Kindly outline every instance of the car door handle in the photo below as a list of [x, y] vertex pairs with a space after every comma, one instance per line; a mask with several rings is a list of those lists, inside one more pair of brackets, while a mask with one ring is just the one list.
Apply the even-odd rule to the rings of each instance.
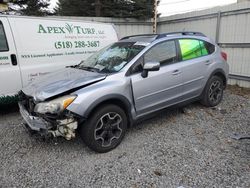
[[16, 66], [17, 64], [17, 59], [15, 54], [11, 54], [11, 59], [12, 65]]
[[206, 66], [207, 65], [210, 65], [212, 62], [209, 60], [205, 61]]
[[174, 70], [172, 73], [172, 75], [177, 75], [181, 73], [181, 71], [179, 70]]

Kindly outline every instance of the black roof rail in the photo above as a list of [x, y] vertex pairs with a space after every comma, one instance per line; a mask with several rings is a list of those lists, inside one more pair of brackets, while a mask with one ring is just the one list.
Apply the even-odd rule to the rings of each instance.
[[204, 37], [207, 36], [200, 32], [186, 31], [182, 31], [184, 32], [173, 32], [158, 34], [159, 35], [155, 38], [158, 39], [165, 37], [169, 35], [178, 35], [176, 34], [183, 35], [189, 35], [204, 36]]
[[169, 35], [188, 35], [203, 36], [205, 37], [207, 35], [204, 35], [204, 34], [200, 32], [187, 31], [184, 31], [180, 32], [173, 32], [158, 34], [145, 34], [133, 35], [124, 37], [119, 40], [123, 40], [136, 37], [155, 37], [155, 39], [159, 39], [165, 37]]
[[158, 37], [158, 34], [141, 34], [137, 35], [133, 35], [124, 37], [119, 40], [123, 40], [136, 37], [151, 37], [149, 36], [155, 37], [153, 36]]

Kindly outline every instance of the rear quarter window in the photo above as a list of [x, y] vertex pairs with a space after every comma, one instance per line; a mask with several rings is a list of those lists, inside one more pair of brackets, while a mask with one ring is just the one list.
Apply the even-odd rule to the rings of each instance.
[[181, 52], [181, 56], [182, 60], [187, 60], [196, 58], [208, 55], [214, 52], [215, 48], [214, 45], [211, 44], [205, 41], [194, 39], [179, 39], [180, 48]]
[[212, 44], [208, 42], [204, 41], [203, 40], [204, 45], [208, 52], [208, 54], [212, 54], [215, 50], [215, 46]]

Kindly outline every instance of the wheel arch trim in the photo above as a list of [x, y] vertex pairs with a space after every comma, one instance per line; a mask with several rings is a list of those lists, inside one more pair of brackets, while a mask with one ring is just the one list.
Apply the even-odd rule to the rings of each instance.
[[224, 70], [220, 68], [216, 69], [211, 73], [209, 78], [207, 81], [208, 83], [208, 80], [213, 76], [216, 75], [220, 74], [221, 75], [224, 77], [223, 80], [224, 90], [226, 88], [228, 76], [226, 76], [226, 74]]
[[[88, 118], [93, 111], [94, 110], [99, 106], [106, 103], [114, 104], [118, 104], [116, 103], [119, 102], [121, 103], [117, 105], [119, 106], [123, 109], [128, 117], [129, 123], [132, 123], [132, 116], [131, 112], [132, 110], [132, 106], [128, 99], [124, 96], [119, 94], [108, 94], [110, 95], [106, 95], [100, 98], [99, 98], [88, 107], [84, 114], [83, 114], [85, 118]], [[124, 108], [125, 106], [125, 110]], [[123, 105], [120, 105], [121, 104]]]
[[201, 93], [200, 97], [203, 96], [204, 92], [205, 89], [208, 83], [212, 76], [216, 75], [217, 74], [222, 74], [223, 75], [225, 79], [224, 88], [226, 88], [227, 81], [227, 77], [225, 71], [223, 69], [219, 68], [218, 68], [213, 71], [212, 72], [209, 76], [206, 82], [206, 83], [203, 88]]

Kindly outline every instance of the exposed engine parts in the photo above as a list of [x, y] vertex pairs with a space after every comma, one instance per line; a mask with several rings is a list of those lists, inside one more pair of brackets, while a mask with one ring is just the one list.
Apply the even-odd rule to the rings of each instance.
[[75, 130], [76, 130], [78, 126], [78, 122], [74, 119], [73, 118], [69, 118], [69, 119], [60, 120], [56, 121], [58, 122], [57, 130], [52, 131], [52, 130], [47, 131], [50, 133], [55, 137], [61, 136], [68, 140], [72, 140], [70, 139], [75, 138]]

